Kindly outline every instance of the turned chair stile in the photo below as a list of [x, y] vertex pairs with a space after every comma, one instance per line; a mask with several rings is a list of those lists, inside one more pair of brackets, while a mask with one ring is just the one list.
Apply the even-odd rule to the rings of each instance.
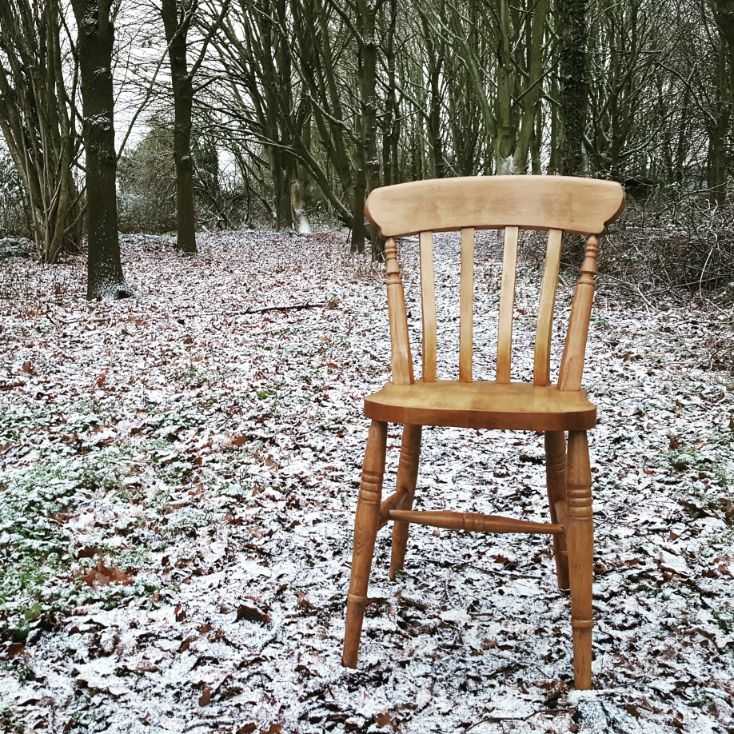
[[[372, 191], [365, 212], [386, 239], [385, 252], [390, 333], [392, 381], [365, 399], [365, 415], [372, 419], [365, 453], [355, 521], [352, 568], [347, 607], [343, 660], [346, 666], [356, 666], [376, 534], [389, 521], [393, 522], [390, 576], [393, 580], [404, 564], [410, 523], [477, 532], [517, 532], [551, 534], [559, 588], [570, 588], [575, 687], [591, 688], [592, 574], [593, 529], [591, 509], [591, 478], [586, 431], [596, 423], [596, 410], [581, 386], [600, 234], [624, 207], [622, 187], [613, 182], [561, 177], [496, 176], [437, 180], [395, 185]], [[423, 425], [536, 431], [544, 434], [550, 523], [455, 511], [413, 511]], [[504, 229], [495, 381], [473, 379], [473, 309], [475, 233], [477, 229]], [[531, 384], [512, 381], [512, 338], [518, 242], [521, 228], [547, 231], [545, 265], [540, 290]], [[437, 378], [437, 332], [433, 232], [460, 231], [460, 309], [458, 381]], [[572, 305], [557, 382], [551, 383], [550, 364], [552, 331], [563, 231], [588, 235]], [[418, 234], [422, 328], [422, 380], [414, 378], [406, 308], [397, 250], [399, 237]], [[395, 492], [382, 501], [387, 425], [391, 422], [404, 425]]]

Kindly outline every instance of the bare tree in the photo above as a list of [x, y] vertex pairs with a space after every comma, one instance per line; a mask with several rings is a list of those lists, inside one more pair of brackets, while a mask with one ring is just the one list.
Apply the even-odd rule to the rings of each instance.
[[[79, 155], [80, 139], [75, 123], [74, 92], [67, 89], [65, 79], [65, 62], [58, 0], [49, 0], [41, 4], [27, 0], [0, 3], [0, 127], [23, 185], [39, 257], [45, 263], [55, 263], [63, 250], [74, 250], [79, 247], [81, 238], [83, 206], [71, 168]], [[74, 76], [73, 62], [67, 72]]]
[[[162, 0], [160, 10], [164, 25], [170, 63], [174, 106], [174, 125], [173, 142], [176, 171], [177, 239], [177, 249], [188, 254], [196, 254], [194, 188], [193, 183], [193, 160], [191, 148], [192, 112], [195, 91], [193, 79], [203, 61], [210, 41], [228, 10], [230, 0], [223, 0], [218, 16], [208, 25], [204, 37], [200, 40], [198, 55], [189, 69], [187, 60], [188, 34], [197, 14], [200, 0]], [[199, 18], [199, 28], [203, 24]]]
[[71, 0], [78, 30], [77, 52], [80, 72], [84, 122], [83, 126], [86, 162], [88, 266], [87, 297], [114, 300], [131, 296], [133, 291], [124, 282], [120, 255], [116, 193], [116, 168], [117, 162], [114, 133], [114, 99], [111, 67], [114, 39], [114, 15], [113, 0]]

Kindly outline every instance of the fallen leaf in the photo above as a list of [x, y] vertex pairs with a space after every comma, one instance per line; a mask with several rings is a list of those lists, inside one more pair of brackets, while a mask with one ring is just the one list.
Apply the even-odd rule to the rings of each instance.
[[130, 575], [119, 569], [113, 566], [107, 567], [102, 558], [97, 565], [82, 576], [83, 580], [90, 586], [105, 586], [117, 583], [123, 585], [128, 585], [133, 583], [133, 579]]
[[208, 685], [204, 685], [203, 689], [198, 701], [199, 705], [203, 707], [209, 705], [211, 698], [211, 689]]
[[271, 617], [266, 613], [261, 611], [255, 607], [249, 606], [245, 604], [240, 604], [237, 610], [236, 621], [249, 621], [264, 624], [271, 622]]

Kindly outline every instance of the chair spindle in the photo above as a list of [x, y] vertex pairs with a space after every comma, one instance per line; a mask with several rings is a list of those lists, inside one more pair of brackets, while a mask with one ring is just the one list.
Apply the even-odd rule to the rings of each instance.
[[474, 270], [474, 238], [475, 232], [474, 228], [463, 228], [461, 232], [461, 250], [460, 257], [461, 261], [460, 282], [460, 334], [459, 357], [459, 382], [472, 382], [473, 376], [473, 310]]
[[549, 229], [544, 274], [542, 280], [537, 324], [534, 363], [534, 384], [545, 386], [550, 384], [550, 357], [553, 319], [560, 263], [562, 238], [562, 230], [556, 229]]
[[388, 314], [392, 349], [391, 365], [392, 371], [392, 381], [397, 384], [412, 384], [414, 380], [403, 285], [397, 255], [397, 241], [393, 238], [387, 238], [385, 244], [385, 254], [387, 281]]
[[422, 307], [423, 363], [422, 378], [424, 382], [436, 382], [436, 317], [433, 248], [433, 236], [431, 231], [422, 231], [420, 235], [420, 274]]
[[496, 382], [502, 384], [510, 384], [511, 370], [512, 334], [517, 254], [518, 234], [518, 227], [514, 226], [505, 228], [505, 238], [503, 260], [499, 315], [497, 365]]
[[592, 235], [586, 240], [585, 254], [573, 298], [568, 329], [559, 375], [558, 386], [560, 390], [581, 390], [581, 385], [589, 323], [595, 286], [596, 261], [599, 250], [599, 239], [596, 235]]

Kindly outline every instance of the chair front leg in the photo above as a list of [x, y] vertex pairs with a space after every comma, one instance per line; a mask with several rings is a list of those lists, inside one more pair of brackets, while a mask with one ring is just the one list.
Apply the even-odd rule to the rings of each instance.
[[[422, 425], [405, 425], [403, 431], [401, 451], [397, 474], [397, 492], [404, 492], [403, 498], [395, 509], [401, 510], [412, 510], [414, 496], [417, 480], [422, 430]], [[395, 521], [392, 534], [391, 561], [389, 576], [390, 580], [394, 580], [398, 572], [403, 568], [409, 531], [409, 522]]]
[[355, 667], [357, 663], [362, 625], [367, 598], [367, 592], [376, 536], [380, 521], [380, 511], [381, 493], [385, 464], [387, 423], [373, 421], [370, 428], [363, 465], [355, 521], [351, 577], [348, 596], [343, 655], [343, 664], [348, 667]]
[[[544, 434], [546, 465], [546, 480], [551, 522], [555, 524], [565, 525], [566, 521], [566, 446], [565, 431], [549, 431]], [[556, 567], [558, 588], [569, 589], [568, 555], [565, 535], [553, 535], [553, 551]]]
[[567, 488], [566, 493], [567, 513], [566, 534], [568, 551], [573, 637], [575, 688], [582, 690], [591, 688], [592, 638], [593, 532], [591, 478], [587, 436], [585, 431], [571, 431], [569, 435], [567, 461]]

